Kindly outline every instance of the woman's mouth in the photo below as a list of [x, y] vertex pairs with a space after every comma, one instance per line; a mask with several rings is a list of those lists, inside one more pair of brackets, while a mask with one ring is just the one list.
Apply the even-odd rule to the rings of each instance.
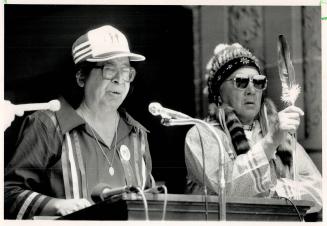
[[109, 94], [115, 96], [120, 96], [121, 94], [121, 92], [117, 91], [108, 91]]
[[244, 104], [248, 106], [252, 106], [256, 104], [255, 103], [254, 101], [245, 101]]

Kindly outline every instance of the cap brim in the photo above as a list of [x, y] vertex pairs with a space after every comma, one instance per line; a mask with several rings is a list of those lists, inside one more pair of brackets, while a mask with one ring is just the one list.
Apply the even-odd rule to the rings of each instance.
[[91, 62], [101, 62], [117, 58], [124, 57], [129, 57], [130, 61], [144, 61], [145, 59], [145, 57], [143, 55], [131, 53], [117, 53], [113, 54], [109, 55], [111, 56], [94, 57], [93, 57], [86, 59], [86, 61]]

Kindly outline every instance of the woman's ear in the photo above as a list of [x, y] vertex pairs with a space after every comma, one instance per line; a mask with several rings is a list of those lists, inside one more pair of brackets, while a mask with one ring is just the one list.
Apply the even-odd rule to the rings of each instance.
[[76, 80], [79, 87], [84, 87], [85, 85], [85, 79], [86, 81], [84, 74], [83, 76], [80, 70], [76, 73]]

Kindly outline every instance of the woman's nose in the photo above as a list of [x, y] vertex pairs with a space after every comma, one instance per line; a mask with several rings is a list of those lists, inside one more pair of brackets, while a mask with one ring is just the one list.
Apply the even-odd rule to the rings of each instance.
[[123, 77], [121, 74], [122, 73], [118, 70], [115, 75], [111, 81], [112, 81], [112, 83], [118, 84], [122, 84], [124, 82]]

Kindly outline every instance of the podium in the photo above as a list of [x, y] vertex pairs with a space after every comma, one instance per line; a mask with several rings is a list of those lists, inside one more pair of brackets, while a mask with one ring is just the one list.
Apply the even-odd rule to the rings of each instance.
[[[227, 198], [226, 211], [226, 221], [300, 221], [295, 209], [289, 201], [283, 199], [263, 198], [248, 198], [233, 197]], [[57, 219], [62, 220], [145, 220], [145, 214], [144, 205], [141, 197], [132, 193], [122, 195], [118, 197], [98, 203], [92, 206]], [[190, 221], [201, 220], [205, 222], [206, 218], [205, 200], [203, 195], [192, 195], [168, 194], [167, 199], [166, 217], [165, 220]], [[147, 200], [149, 217], [150, 220], [161, 220], [163, 210], [164, 198], [164, 194], [145, 194]], [[214, 196], [208, 196], [208, 220], [213, 220], [217, 221], [219, 208], [218, 197]], [[293, 201], [302, 217], [304, 217], [307, 210], [314, 204], [310, 201], [295, 200]]]

